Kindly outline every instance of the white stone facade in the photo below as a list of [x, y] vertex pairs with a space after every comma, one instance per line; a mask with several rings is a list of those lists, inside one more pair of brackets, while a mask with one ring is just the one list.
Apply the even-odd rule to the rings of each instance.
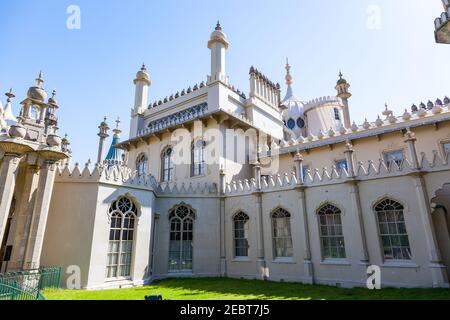
[[[281, 88], [253, 67], [250, 71], [250, 90], [248, 96], [232, 86], [225, 70], [228, 41], [219, 24], [207, 44], [212, 56], [211, 73], [205, 81], [150, 104], [147, 97], [152, 82], [145, 66], [137, 73], [135, 102], [131, 115], [130, 138], [113, 146], [125, 152], [124, 158], [118, 159], [120, 152], [110, 152], [103, 162], [103, 149], [108, 129], [106, 122], [101, 123], [98, 163], [72, 166], [60, 159], [55, 166], [55, 180], [45, 185], [52, 193], [39, 265], [80, 266], [82, 289], [97, 289], [140, 285], [165, 277], [213, 277], [222, 276], [336, 285], [347, 287], [365, 286], [368, 265], [380, 266], [383, 286], [410, 287], [447, 287], [450, 273], [450, 199], [450, 168], [448, 152], [450, 148], [450, 102], [448, 98], [416, 107], [397, 117], [386, 107], [384, 118], [358, 125], [350, 120], [348, 82], [341, 76], [336, 85], [337, 95], [302, 103], [292, 92], [292, 76], [287, 75], [288, 94], [281, 100]], [[1, 163], [1, 182], [15, 179], [6, 152]], [[287, 119], [304, 116], [305, 126], [299, 130], [289, 129]], [[15, 229], [17, 215], [12, 215], [6, 243], [20, 232]], [[0, 187], [0, 195], [22, 193], [21, 189], [3, 191]], [[19, 176], [17, 182], [25, 185], [26, 178]], [[118, 139], [121, 130], [116, 127], [114, 139]], [[6, 202], [0, 197], [2, 211]]]

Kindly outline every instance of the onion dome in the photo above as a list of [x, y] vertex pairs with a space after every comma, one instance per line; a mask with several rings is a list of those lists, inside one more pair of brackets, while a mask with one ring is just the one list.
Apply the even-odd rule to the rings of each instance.
[[53, 90], [52, 95], [53, 96], [48, 99], [48, 104], [52, 106], [53, 107], [58, 107], [58, 103], [55, 97], [56, 95], [56, 90]]
[[419, 106], [421, 109], [426, 109], [426, 105], [422, 102], [421, 103]]
[[136, 77], [134, 81], [134, 84], [141, 81], [145, 82], [149, 85], [151, 85], [151, 82], [150, 77], [147, 71], [145, 64], [143, 64], [140, 70], [140, 71], [137, 72]]
[[414, 103], [411, 108], [412, 113], [413, 112], [417, 112], [418, 110], [418, 108]]
[[211, 34], [210, 39], [208, 42], [208, 48], [211, 49], [215, 43], [222, 43], [225, 47], [225, 49], [228, 49], [229, 43], [226, 35], [222, 30], [222, 28], [219, 21], [218, 21], [215, 29], [213, 33]]
[[444, 104], [450, 104], [450, 98], [447, 97], [447, 95], [444, 99]]
[[122, 165], [123, 161], [123, 151], [116, 146], [120, 141], [120, 133], [122, 132], [119, 128], [120, 120], [121, 119], [117, 118], [116, 123], [116, 128], [113, 130], [114, 134], [113, 139], [109, 150], [105, 159], [105, 163], [109, 166], [120, 165]]
[[442, 106], [443, 105], [442, 100], [441, 100], [438, 98], [435, 103], [435, 105], [440, 106]]
[[37, 102], [38, 103], [44, 103], [47, 98], [47, 94], [45, 90], [43, 89], [42, 84], [44, 82], [43, 77], [42, 70], [39, 74], [38, 78], [36, 80], [36, 86], [32, 87], [30, 87], [27, 93], [27, 97]]
[[341, 71], [339, 73], [339, 78], [337, 82], [337, 85], [347, 84], [347, 80], [343, 78], [343, 75]]
[[434, 106], [433, 102], [432, 102], [429, 100], [427, 104], [427, 108], [430, 109], [432, 109]]

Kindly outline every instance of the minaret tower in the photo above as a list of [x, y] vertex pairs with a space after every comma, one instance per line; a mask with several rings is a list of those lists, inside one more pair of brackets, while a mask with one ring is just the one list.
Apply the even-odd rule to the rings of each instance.
[[226, 34], [222, 30], [220, 23], [218, 22], [216, 26], [215, 30], [211, 35], [210, 39], [208, 42], [208, 47], [211, 51], [211, 73], [208, 77], [208, 84], [220, 81], [226, 84], [229, 82], [226, 76], [226, 50], [228, 49], [229, 45]]
[[106, 122], [107, 118], [105, 117], [103, 123], [102, 121], [99, 127], [99, 131], [98, 135], [99, 137], [99, 146], [98, 151], [97, 164], [101, 164], [103, 163], [103, 159], [104, 143], [105, 141], [109, 136], [108, 132], [110, 128]]
[[137, 136], [138, 132], [143, 124], [143, 115], [148, 106], [148, 90], [151, 85], [151, 80], [144, 63], [139, 71], [138, 71], [134, 80], [135, 88], [135, 101], [131, 116], [130, 138]]
[[335, 88], [337, 91], [337, 98], [341, 98], [343, 105], [344, 127], [346, 128], [350, 128], [351, 124], [349, 108], [348, 100], [352, 95], [349, 91], [350, 85], [343, 77], [342, 72], [340, 72], [339, 75], [339, 79]]

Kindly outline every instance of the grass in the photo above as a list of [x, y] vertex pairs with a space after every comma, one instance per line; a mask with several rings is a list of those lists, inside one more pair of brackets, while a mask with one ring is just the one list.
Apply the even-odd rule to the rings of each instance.
[[254, 280], [247, 280], [216, 278], [190, 278], [186, 279], [168, 279], [143, 287], [111, 290], [95, 291], [65, 290], [44, 290], [44, 296], [49, 300], [144, 300], [145, 295], [162, 295], [164, 300], [450, 300], [450, 289], [398, 289], [388, 288], [380, 290], [370, 290], [363, 288], [346, 289], [334, 287], [315, 285], [306, 285], [294, 283], [266, 282]]

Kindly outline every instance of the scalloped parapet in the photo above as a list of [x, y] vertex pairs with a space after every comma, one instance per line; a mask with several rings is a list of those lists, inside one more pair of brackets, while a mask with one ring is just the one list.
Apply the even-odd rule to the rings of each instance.
[[333, 96], [324, 96], [322, 97], [316, 98], [306, 102], [305, 107], [304, 105], [305, 110], [311, 109], [324, 104], [329, 103], [341, 103], [341, 99], [337, 97]]
[[[225, 193], [226, 196], [235, 196], [248, 195], [257, 192], [266, 192], [290, 190], [300, 185], [306, 187], [344, 183], [350, 179], [363, 180], [369, 180], [390, 177], [401, 176], [415, 171], [411, 163], [406, 159], [399, 163], [392, 161], [387, 163], [384, 159], [379, 159], [375, 161], [371, 160], [366, 163], [361, 162], [355, 163], [354, 176], [352, 178], [344, 167], [339, 171], [335, 165], [330, 168], [325, 167], [321, 169], [306, 169], [300, 178], [293, 172], [268, 176], [263, 176], [261, 180], [261, 190], [257, 190], [257, 185], [255, 179], [234, 181], [226, 184]], [[429, 172], [446, 170], [450, 169], [448, 152], [442, 156], [437, 151], [433, 151], [431, 157], [427, 157], [425, 153], [421, 153], [419, 160], [419, 165], [422, 171]]]
[[72, 168], [67, 165], [57, 167], [57, 174], [55, 180], [57, 182], [86, 183], [97, 183], [108, 184], [116, 186], [120, 186], [131, 187], [155, 192], [158, 196], [173, 195], [191, 195], [195, 196], [216, 194], [219, 192], [215, 183], [196, 184], [188, 183], [190, 184], [164, 183], [159, 183], [152, 175], [142, 176], [138, 176], [136, 171], [124, 166], [102, 166], [96, 165], [92, 167], [87, 163], [82, 169], [79, 164], [75, 164]]
[[[282, 148], [281, 153], [290, 152], [301, 145], [305, 148], [312, 148], [319, 146], [336, 143], [348, 139], [356, 139], [363, 137], [382, 134], [394, 130], [422, 125], [429, 123], [437, 123], [435, 122], [450, 120], [450, 98], [446, 97], [442, 100], [438, 99], [434, 103], [429, 100], [427, 104], [421, 103], [418, 107], [413, 105], [410, 113], [407, 109], [402, 115], [395, 116], [392, 111], [387, 109], [383, 112], [384, 118], [379, 117], [371, 122], [366, 119], [363, 123], [359, 125], [354, 122], [349, 129], [342, 126], [337, 130], [330, 130], [323, 132], [322, 130], [315, 134], [311, 133], [306, 137], [301, 136], [296, 140], [284, 141], [283, 139], [278, 146]], [[329, 102], [334, 102], [333, 97], [323, 97], [308, 102], [308, 105], [312, 107]]]

